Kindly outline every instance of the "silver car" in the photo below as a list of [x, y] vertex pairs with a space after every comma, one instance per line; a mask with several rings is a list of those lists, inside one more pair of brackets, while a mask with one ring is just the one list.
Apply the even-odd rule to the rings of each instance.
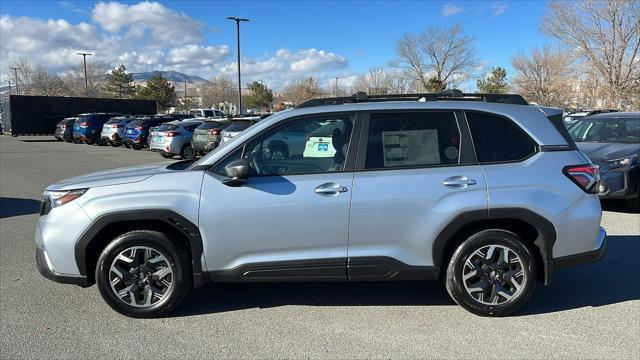
[[108, 120], [103, 126], [101, 133], [101, 141], [109, 144], [115, 147], [122, 145], [122, 138], [127, 124], [136, 119], [131, 117], [115, 117]]
[[175, 120], [163, 124], [151, 133], [149, 146], [151, 151], [159, 152], [164, 158], [171, 158], [178, 154], [183, 159], [192, 159], [196, 156], [191, 144], [191, 139], [193, 135], [193, 131], [204, 122], [204, 119], [188, 119], [186, 120]]
[[240, 133], [259, 121], [260, 121], [260, 117], [244, 117], [240, 118], [233, 118], [230, 125], [224, 129], [221, 133], [221, 144], [229, 141]]
[[[268, 282], [281, 281], [444, 280], [447, 291], [461, 307], [485, 317], [511, 314], [526, 304], [539, 281], [548, 286], [556, 269], [599, 260], [605, 253], [605, 230], [600, 227], [601, 209], [597, 194], [598, 169], [580, 152], [562, 124], [562, 111], [528, 104], [519, 95], [453, 93], [370, 97], [361, 92], [352, 97], [312, 100], [290, 111], [276, 114], [251, 127], [195, 162], [166, 163], [105, 171], [64, 180], [46, 187], [36, 232], [36, 263], [43, 276], [55, 281], [86, 286], [96, 283], [105, 302], [118, 312], [135, 317], [161, 316], [175, 309], [193, 288], [208, 282]], [[294, 149], [302, 137], [306, 139], [302, 151], [290, 151], [289, 156], [270, 156], [269, 146], [275, 139]], [[313, 132], [330, 124], [330, 131]]]

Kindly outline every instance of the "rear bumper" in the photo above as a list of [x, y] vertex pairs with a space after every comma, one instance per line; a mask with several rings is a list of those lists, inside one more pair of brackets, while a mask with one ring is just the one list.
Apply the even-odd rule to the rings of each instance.
[[213, 150], [218, 146], [218, 142], [192, 142], [191, 145], [195, 152], [200, 153], [207, 153]]
[[72, 284], [84, 287], [91, 285], [86, 276], [78, 275], [61, 274], [54, 271], [51, 268], [48, 261], [46, 251], [38, 248], [36, 250], [36, 264], [37, 268], [41, 275], [50, 280], [56, 282], [61, 283]]
[[544, 268], [545, 266], [545, 277], [544, 281], [545, 285], [549, 285], [551, 281], [553, 272], [556, 270], [571, 267], [577, 266], [598, 261], [604, 257], [606, 250], [606, 232], [604, 228], [600, 227], [594, 250], [586, 252], [565, 256], [545, 261]]

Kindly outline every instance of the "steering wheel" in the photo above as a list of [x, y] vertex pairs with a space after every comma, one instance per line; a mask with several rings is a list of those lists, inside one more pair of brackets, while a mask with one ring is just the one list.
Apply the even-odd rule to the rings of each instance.
[[250, 161], [250, 166], [255, 172], [255, 173], [259, 175], [264, 173], [264, 169], [265, 167], [263, 162], [262, 153], [260, 147], [256, 147], [250, 152], [249, 157]]

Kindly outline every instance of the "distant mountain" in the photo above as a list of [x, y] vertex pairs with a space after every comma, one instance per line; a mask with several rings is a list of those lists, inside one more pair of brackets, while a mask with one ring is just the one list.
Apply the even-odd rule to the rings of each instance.
[[137, 73], [132, 73], [134, 81], [139, 82], [144, 82], [148, 81], [151, 77], [159, 74], [171, 82], [176, 83], [184, 83], [186, 76], [188, 84], [195, 84], [208, 83], [208, 80], [198, 76], [190, 75], [174, 71], [151, 71], [147, 72]]

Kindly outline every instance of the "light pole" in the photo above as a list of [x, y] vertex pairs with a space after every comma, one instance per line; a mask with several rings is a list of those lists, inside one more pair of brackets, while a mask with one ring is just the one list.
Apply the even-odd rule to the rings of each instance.
[[248, 22], [249, 19], [233, 17], [227, 17], [227, 19], [235, 21], [237, 26], [237, 55], [238, 77], [238, 108], [237, 110], [241, 115], [242, 111], [242, 106], [241, 87], [241, 83], [240, 54], [240, 22], [244, 21]]
[[19, 95], [18, 80], [18, 75], [17, 70], [18, 72], [19, 67], [11, 67], [9, 68], [14, 70], [15, 77], [15, 81], [16, 95]]
[[83, 53], [79, 52], [76, 54], [84, 56], [83, 57], [84, 70], [85, 80], [85, 92], [87, 97], [89, 96], [88, 89], [87, 69], [86, 64], [86, 56], [90, 56], [93, 54], [87, 53]]
[[10, 80], [6, 80], [7, 84], [8, 82], [9, 88], [9, 95], [11, 95], [11, 84]]
[[337, 98], [338, 94], [338, 77], [336, 77], [335, 80], [335, 95]]

